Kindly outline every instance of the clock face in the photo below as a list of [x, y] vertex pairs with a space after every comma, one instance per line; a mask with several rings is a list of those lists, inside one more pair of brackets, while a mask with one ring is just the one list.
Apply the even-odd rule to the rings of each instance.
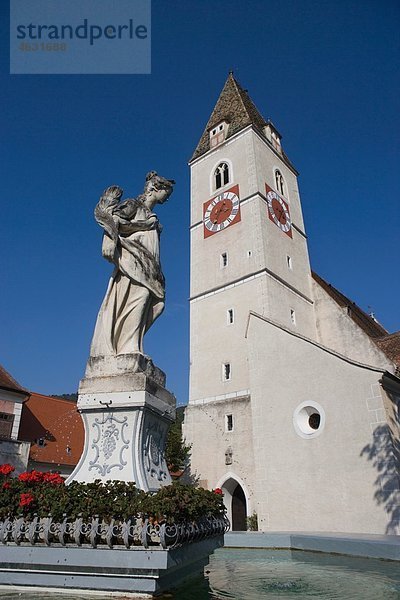
[[292, 232], [291, 221], [288, 204], [273, 190], [266, 184], [266, 194], [269, 218], [287, 235], [292, 239]]
[[241, 220], [240, 211], [239, 190], [239, 186], [237, 185], [230, 189], [221, 193], [211, 200], [206, 202], [203, 207], [204, 238], [208, 237], [240, 221]]

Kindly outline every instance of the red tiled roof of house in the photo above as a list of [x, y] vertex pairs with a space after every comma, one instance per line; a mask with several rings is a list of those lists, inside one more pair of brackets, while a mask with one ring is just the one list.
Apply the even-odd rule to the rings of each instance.
[[[58, 398], [32, 393], [23, 407], [19, 435], [20, 440], [31, 441], [30, 460], [53, 464], [56, 471], [58, 465], [76, 465], [82, 453], [84, 438], [84, 429], [82, 420], [74, 402]], [[43, 440], [44, 445], [39, 445], [38, 440]]]
[[365, 312], [351, 300], [333, 286], [327, 282], [321, 277], [312, 271], [312, 277], [341, 307], [347, 308], [347, 313], [354, 322], [370, 337], [374, 339], [379, 338], [388, 334], [388, 331], [379, 323], [373, 318]]
[[9, 390], [23, 393], [28, 394], [29, 392], [18, 383], [0, 364], [0, 387]]
[[394, 363], [400, 367], [400, 331], [395, 332], [379, 339], [375, 340], [377, 344]]

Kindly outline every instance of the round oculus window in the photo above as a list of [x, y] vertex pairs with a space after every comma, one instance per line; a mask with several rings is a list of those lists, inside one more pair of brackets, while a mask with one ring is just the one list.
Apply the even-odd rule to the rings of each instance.
[[309, 426], [314, 430], [318, 430], [320, 426], [321, 418], [319, 413], [314, 413], [309, 417], [308, 422]]
[[325, 414], [323, 409], [319, 404], [309, 401], [311, 402], [305, 402], [299, 405], [295, 410], [293, 414], [293, 424], [297, 434], [301, 437], [306, 438], [317, 437], [322, 431], [325, 424]]

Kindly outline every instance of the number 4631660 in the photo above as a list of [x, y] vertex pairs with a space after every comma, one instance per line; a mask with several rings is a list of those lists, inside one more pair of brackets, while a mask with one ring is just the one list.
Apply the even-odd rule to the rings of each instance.
[[31, 43], [24, 42], [19, 45], [19, 51], [29, 52], [42, 51], [52, 52], [55, 51], [59, 51], [64, 52], [67, 48], [67, 43], [50, 43], [52, 42], [43, 43], [45, 42]]

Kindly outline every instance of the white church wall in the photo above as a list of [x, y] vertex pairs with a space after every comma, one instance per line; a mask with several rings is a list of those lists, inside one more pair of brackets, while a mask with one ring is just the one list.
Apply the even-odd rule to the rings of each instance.
[[[305, 297], [312, 301], [311, 274], [306, 239], [294, 229], [292, 229], [293, 239], [287, 236], [272, 222], [268, 218], [266, 205], [264, 205], [264, 209], [260, 216], [263, 245], [265, 249], [265, 254], [268, 269]], [[315, 337], [315, 325], [312, 330]]]
[[[213, 489], [222, 486], [224, 482], [231, 478], [242, 484], [247, 496], [248, 516], [252, 510], [254, 503], [254, 482], [253, 478], [254, 466], [252, 442], [253, 438], [250, 399], [245, 397], [186, 406], [183, 430], [186, 440], [194, 444], [196, 450], [191, 459], [191, 474], [197, 476], [202, 487]], [[227, 431], [227, 415], [232, 415], [233, 423], [233, 431]], [[232, 452], [231, 457], [225, 454], [229, 448]]]
[[274, 277], [265, 275], [266, 285], [266, 296], [268, 299], [268, 310], [262, 313], [271, 319], [306, 336], [315, 339], [316, 335], [313, 307], [312, 301], [290, 290]]
[[[379, 389], [380, 372], [358, 366], [276, 326], [257, 316], [252, 315], [249, 322], [248, 339], [257, 507], [261, 530], [303, 530], [372, 533], [385, 533], [391, 519], [383, 503], [378, 500], [377, 470], [364, 449], [374, 441], [374, 431], [387, 425], [384, 412], [372, 413], [367, 405]], [[325, 422], [322, 430], [299, 435], [293, 423], [295, 412], [301, 405], [320, 406], [325, 416]]]
[[[383, 411], [387, 417], [388, 433], [383, 426], [374, 426], [373, 439], [364, 450], [364, 454], [372, 463], [377, 472], [377, 483], [381, 487], [377, 492], [377, 497], [387, 510], [391, 517], [389, 532], [400, 534], [400, 382], [395, 380], [386, 373], [382, 379], [383, 389], [376, 390], [375, 395], [369, 401], [369, 408], [372, 420], [379, 422]], [[383, 392], [379, 398], [378, 392]]]
[[378, 366], [393, 373], [395, 372], [395, 366], [370, 338], [351, 318], [347, 313], [345, 308], [339, 306], [317, 282], [313, 279], [313, 293], [315, 304], [316, 326], [317, 328], [318, 340], [321, 344], [330, 348], [354, 360]]
[[[190, 401], [211, 397], [215, 397], [249, 389], [247, 356], [243, 349], [245, 331], [249, 309], [249, 301], [258, 311], [262, 306], [262, 300], [267, 296], [263, 292], [262, 277], [257, 277], [206, 297], [191, 302], [190, 313], [190, 342], [191, 352], [190, 361], [191, 365], [190, 372]], [[231, 378], [225, 381], [223, 377], [222, 368], [223, 363], [229, 363], [231, 367]], [[228, 323], [228, 317], [227, 313], [228, 309], [233, 309], [233, 324]]]
[[254, 152], [256, 157], [257, 177], [257, 184], [259, 189], [265, 194], [265, 183], [269, 184], [271, 188], [276, 189], [274, 178], [274, 173], [277, 168], [282, 174], [287, 192], [284, 196], [289, 205], [292, 221], [304, 232], [304, 225], [300, 202], [299, 192], [297, 180], [297, 176], [276, 153], [270, 150], [266, 142], [261, 139], [257, 134], [253, 133], [254, 147]]
[[[308, 252], [297, 181], [297, 175], [275, 154], [266, 148], [266, 143], [253, 131], [254, 154], [256, 159], [257, 187], [265, 196], [265, 183], [275, 188], [274, 174], [277, 167], [283, 176], [287, 194], [283, 196], [287, 200], [293, 225], [292, 230], [292, 238], [286, 235], [269, 219], [267, 206], [266, 202], [261, 202], [258, 223], [258, 230], [262, 240], [264, 265], [279, 278], [286, 282], [301, 294], [312, 301], [311, 277]], [[312, 303], [308, 303], [308, 316], [301, 319], [301, 331], [306, 335], [313, 338], [316, 336]], [[279, 304], [287, 306], [291, 301], [291, 294], [285, 290], [278, 299]], [[274, 302], [269, 302], [272, 307]]]
[[[254, 211], [258, 214], [257, 208], [254, 209], [254, 200], [241, 206], [241, 221], [232, 225], [226, 230], [205, 238], [202, 224], [191, 231], [191, 288], [190, 293], [192, 298], [198, 294], [205, 293], [238, 280], [262, 268], [261, 258], [262, 254], [262, 242], [259, 235], [251, 227], [251, 222], [256, 219], [253, 215]], [[227, 265], [223, 267], [222, 260], [222, 254], [226, 254]]]

